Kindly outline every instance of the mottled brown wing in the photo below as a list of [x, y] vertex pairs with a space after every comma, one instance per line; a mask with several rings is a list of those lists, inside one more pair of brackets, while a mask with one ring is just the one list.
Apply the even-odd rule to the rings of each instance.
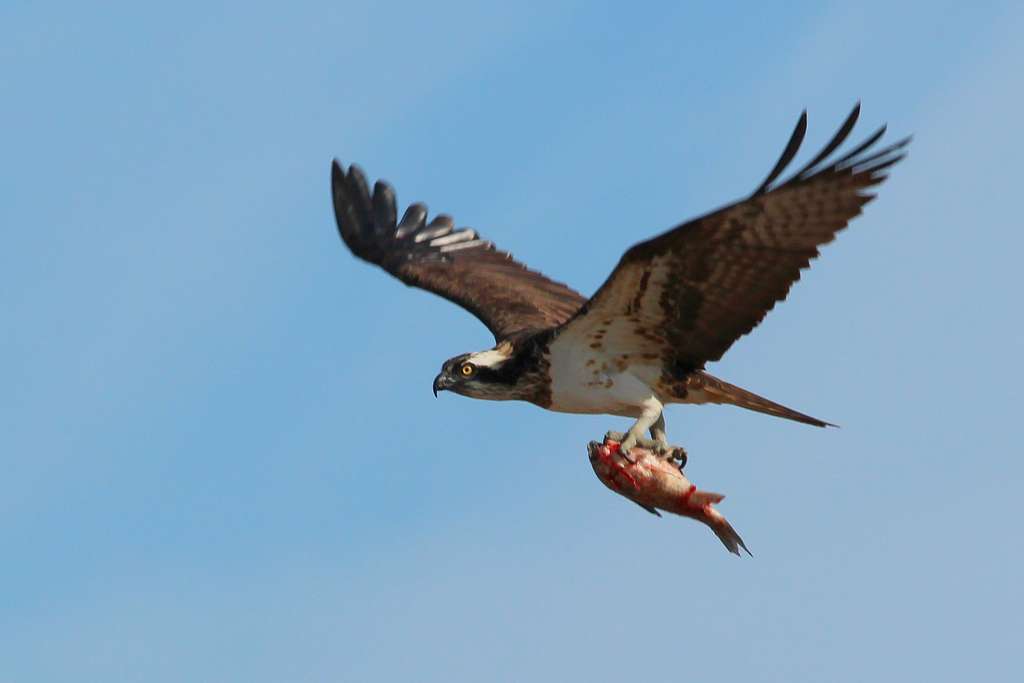
[[764, 183], [748, 198], [691, 221], [628, 250], [602, 287], [559, 332], [577, 343], [618, 353], [657, 354], [671, 375], [681, 375], [721, 358], [736, 340], [752, 330], [788, 292], [823, 244], [830, 242], [873, 197], [869, 190], [884, 180], [887, 169], [902, 158], [908, 139], [875, 152], [872, 147], [884, 133], [884, 126], [856, 148], [837, 159], [825, 161], [845, 139], [859, 116], [859, 104], [827, 146], [795, 175], [774, 187], [773, 183], [796, 154], [806, 129], [806, 111], [801, 117], [787, 147]]
[[427, 207], [419, 203], [411, 204], [398, 222], [395, 195], [388, 183], [377, 181], [371, 196], [363, 174], [357, 166], [351, 165], [346, 173], [336, 160], [332, 166], [332, 191], [336, 220], [341, 237], [355, 255], [382, 268], [405, 283], [437, 294], [469, 310], [489, 328], [497, 340], [560, 325], [571, 317], [586, 299], [570, 288], [526, 267], [467, 227], [456, 230], [450, 216], [440, 214], [427, 223]]

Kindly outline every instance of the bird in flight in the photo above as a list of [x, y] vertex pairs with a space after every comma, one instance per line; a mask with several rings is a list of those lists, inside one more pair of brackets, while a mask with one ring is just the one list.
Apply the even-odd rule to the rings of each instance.
[[407, 284], [432, 292], [465, 308], [483, 322], [495, 336], [495, 347], [447, 359], [432, 384], [435, 395], [443, 389], [477, 399], [526, 401], [555, 412], [619, 415], [635, 419], [620, 445], [624, 453], [639, 443], [670, 454], [663, 411], [666, 404], [728, 404], [820, 427], [829, 423], [783, 406], [708, 374], [704, 364], [719, 360], [738, 338], [750, 332], [788, 292], [819, 252], [873, 197], [872, 191], [904, 155], [909, 138], [878, 149], [885, 125], [840, 157], [834, 154], [854, 127], [860, 112], [859, 103], [825, 147], [789, 178], [778, 181], [803, 142], [807, 124], [806, 110], [800, 117], [791, 138], [771, 172], [750, 196], [694, 219], [628, 249], [602, 286], [589, 299], [517, 261], [469, 228], [456, 229], [452, 217], [440, 213], [427, 222], [427, 206], [413, 202], [399, 221], [394, 190], [385, 182], [377, 180], [371, 193], [360, 168], [332, 163], [333, 204], [340, 236], [356, 256], [380, 267]]

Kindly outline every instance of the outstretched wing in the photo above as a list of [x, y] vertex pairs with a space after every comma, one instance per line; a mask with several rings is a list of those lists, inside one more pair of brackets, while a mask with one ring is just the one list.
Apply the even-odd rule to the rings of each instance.
[[759, 324], [775, 303], [783, 300], [823, 244], [829, 243], [873, 197], [870, 190], [885, 179], [887, 169], [902, 158], [909, 138], [877, 151], [872, 148], [886, 130], [884, 126], [853, 150], [836, 159], [827, 160], [849, 135], [859, 115], [859, 103], [827, 146], [793, 176], [777, 185], [773, 184], [797, 152], [806, 130], [806, 111], [801, 116], [789, 143], [769, 176], [750, 197], [689, 222], [629, 249], [601, 288], [559, 332], [575, 342], [658, 355], [672, 375], [679, 376], [720, 358], [732, 344]]
[[555, 282], [514, 260], [510, 254], [496, 249], [492, 243], [480, 238], [474, 230], [464, 228], [456, 230], [450, 216], [441, 213], [427, 223], [427, 207], [419, 203], [411, 204], [398, 222], [394, 190], [385, 182], [377, 180], [371, 196], [363, 174], [357, 166], [351, 165], [346, 173], [336, 160], [332, 166], [332, 191], [336, 220], [341, 237], [355, 255], [382, 268], [405, 283], [437, 294], [465, 308], [483, 322], [499, 341], [523, 333], [558, 326], [570, 318], [586, 300], [564, 284]]

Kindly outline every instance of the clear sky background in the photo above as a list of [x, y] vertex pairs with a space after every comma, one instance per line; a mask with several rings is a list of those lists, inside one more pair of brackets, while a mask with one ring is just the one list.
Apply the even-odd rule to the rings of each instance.
[[[0, 3], [0, 284], [0, 682], [36, 681], [1016, 680], [1024, 625], [1021, 454], [1021, 160], [1024, 156], [1024, 11], [1018, 2], [923, 2], [665, 3], [398, 3], [34, 3]], [[603, 488], [586, 462], [585, 443], [627, 421], [430, 394], [431, 380], [446, 357], [490, 345], [488, 331], [461, 310], [354, 260], [336, 236], [329, 196], [329, 162], [334, 155], [394, 184], [402, 204], [418, 199], [478, 230], [533, 266], [590, 294], [629, 245], [753, 190], [774, 163], [803, 107], [809, 109], [808, 155], [826, 141], [858, 98], [864, 106], [859, 136], [888, 121], [892, 137], [915, 134], [911, 152], [866, 212], [823, 256], [760, 328], [711, 369], [717, 375], [844, 427], [824, 431], [727, 407], [672, 407], [667, 414], [670, 437], [690, 450], [688, 473], [701, 487], [729, 494], [722, 507], [755, 556], [731, 557], [708, 530], [684, 518], [657, 519]]]

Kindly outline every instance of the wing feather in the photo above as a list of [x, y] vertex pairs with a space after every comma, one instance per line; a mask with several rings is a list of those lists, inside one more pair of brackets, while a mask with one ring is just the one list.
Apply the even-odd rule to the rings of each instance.
[[570, 288], [526, 267], [470, 229], [457, 229], [450, 215], [438, 214], [427, 224], [427, 207], [419, 203], [410, 204], [399, 223], [395, 193], [389, 184], [377, 180], [371, 196], [363, 172], [353, 164], [345, 171], [336, 160], [332, 166], [332, 196], [339, 233], [346, 244], [357, 257], [379, 266], [405, 283], [432, 292], [467, 309], [485, 324], [498, 340], [555, 327], [569, 319], [586, 300]]
[[788, 142], [776, 164], [770, 172], [767, 177], [757, 189], [755, 195], [764, 193], [777, 178], [785, 169], [795, 156], [799, 149], [806, 134], [807, 122], [807, 114], [805, 109], [802, 113]]
[[885, 179], [887, 170], [904, 157], [909, 137], [878, 151], [871, 150], [886, 128], [880, 129], [852, 151], [831, 162], [825, 161], [850, 134], [859, 114], [859, 103], [823, 150], [785, 182], [772, 185], [796, 154], [806, 128], [806, 112], [802, 114], [780, 159], [752, 196], [683, 224], [659, 236], [631, 247], [599, 290], [558, 333], [583, 342], [604, 337], [619, 339], [625, 348], [616, 351], [658, 353], [670, 375], [683, 375], [721, 357], [733, 343], [758, 325], [775, 304], [785, 299], [790, 289], [820, 251], [874, 197], [871, 190]]

